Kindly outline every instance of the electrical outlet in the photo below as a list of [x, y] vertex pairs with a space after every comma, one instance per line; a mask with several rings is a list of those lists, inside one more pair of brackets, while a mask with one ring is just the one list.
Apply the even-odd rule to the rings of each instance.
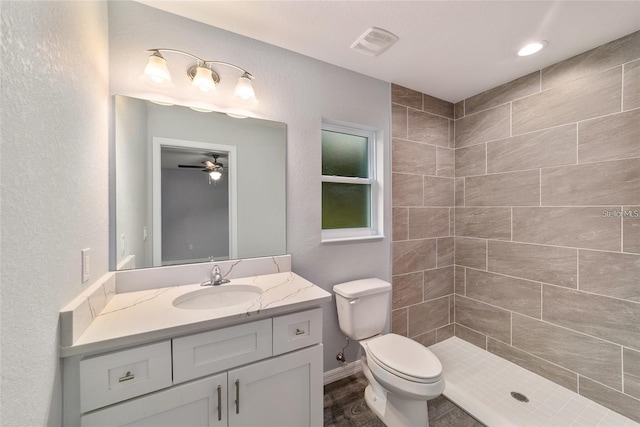
[[188, 244], [188, 251], [193, 251], [194, 247], [193, 248], [193, 244]]
[[82, 283], [89, 281], [91, 277], [91, 265], [90, 248], [86, 248], [81, 251], [82, 259]]

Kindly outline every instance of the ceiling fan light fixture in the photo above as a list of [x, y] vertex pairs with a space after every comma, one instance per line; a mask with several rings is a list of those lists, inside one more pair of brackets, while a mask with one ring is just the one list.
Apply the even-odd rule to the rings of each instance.
[[518, 56], [527, 56], [532, 55], [538, 52], [544, 48], [548, 45], [548, 41], [536, 41], [527, 44], [520, 49], [517, 53]]
[[222, 173], [221, 172], [217, 170], [212, 170], [214, 171], [209, 172], [209, 176], [212, 180], [216, 181], [220, 179], [222, 177]]

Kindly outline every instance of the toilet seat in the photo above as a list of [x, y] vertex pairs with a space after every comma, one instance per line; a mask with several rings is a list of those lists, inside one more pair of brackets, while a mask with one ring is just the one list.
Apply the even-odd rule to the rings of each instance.
[[442, 380], [442, 366], [439, 360], [430, 350], [418, 343], [408, 338], [395, 334], [386, 334], [371, 339], [364, 342], [367, 355], [369, 359], [383, 369], [399, 377], [412, 382], [426, 384], [431, 384]]

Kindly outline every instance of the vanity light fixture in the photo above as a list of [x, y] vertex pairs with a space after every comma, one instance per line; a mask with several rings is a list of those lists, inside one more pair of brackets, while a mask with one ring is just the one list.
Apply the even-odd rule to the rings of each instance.
[[160, 48], [146, 50], [150, 54], [148, 63], [143, 72], [142, 79], [152, 84], [168, 86], [172, 84], [171, 76], [167, 66], [167, 62], [161, 53], [175, 53], [190, 57], [197, 62], [186, 70], [187, 75], [191, 80], [193, 86], [206, 93], [213, 92], [220, 81], [220, 76], [213, 68], [214, 65], [230, 67], [239, 71], [242, 73], [238, 80], [235, 90], [235, 96], [246, 102], [257, 103], [254, 90], [252, 84], [254, 77], [249, 71], [230, 63], [218, 61], [205, 60], [186, 52], [174, 49], [169, 49]]
[[534, 54], [538, 52], [548, 45], [548, 41], [538, 41], [530, 43], [529, 43], [521, 48], [517, 53], [518, 56], [528, 56]]

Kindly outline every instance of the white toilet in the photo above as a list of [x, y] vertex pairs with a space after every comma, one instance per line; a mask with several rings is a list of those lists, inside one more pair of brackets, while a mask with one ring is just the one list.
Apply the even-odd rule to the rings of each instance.
[[365, 400], [372, 411], [389, 427], [404, 426], [419, 427], [428, 426], [427, 400], [437, 397], [444, 391], [445, 383], [440, 361], [432, 352], [422, 345], [408, 338], [395, 334], [380, 335], [384, 329], [390, 308], [391, 285], [379, 279], [371, 278], [342, 283], [334, 286], [340, 330], [352, 340], [358, 340], [363, 348], [362, 366], [363, 372], [369, 383], [365, 390]]

